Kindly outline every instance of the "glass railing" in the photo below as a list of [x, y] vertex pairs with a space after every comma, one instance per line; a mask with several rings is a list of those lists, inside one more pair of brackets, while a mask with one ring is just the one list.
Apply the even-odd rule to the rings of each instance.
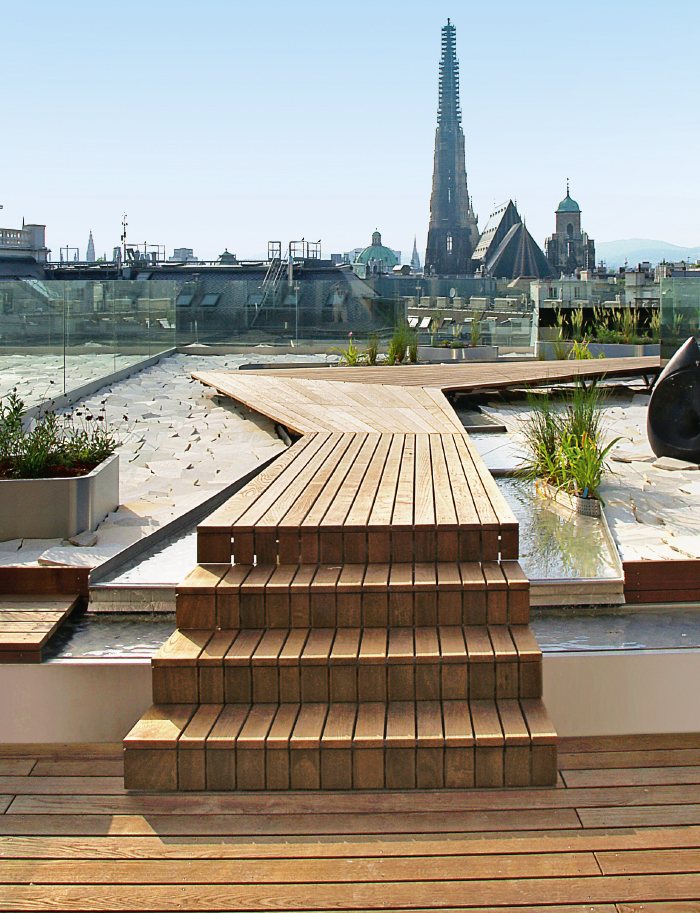
[[700, 278], [670, 278], [661, 280], [660, 315], [661, 356], [665, 360], [671, 357], [682, 343], [691, 336], [698, 336], [700, 332]]
[[172, 281], [100, 280], [50, 281], [26, 280], [0, 281], [0, 397], [15, 388], [27, 405], [33, 405], [97, 380], [175, 346], [176, 342], [176, 303], [180, 283]]

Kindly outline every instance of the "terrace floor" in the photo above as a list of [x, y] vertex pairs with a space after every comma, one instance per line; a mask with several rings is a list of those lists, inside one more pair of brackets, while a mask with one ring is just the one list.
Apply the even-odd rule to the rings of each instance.
[[494, 910], [527, 913], [624, 913], [697, 911], [700, 894], [700, 734], [560, 739], [558, 787], [549, 789], [339, 793], [129, 794], [122, 786], [121, 745], [0, 746], [0, 910], [419, 910]]

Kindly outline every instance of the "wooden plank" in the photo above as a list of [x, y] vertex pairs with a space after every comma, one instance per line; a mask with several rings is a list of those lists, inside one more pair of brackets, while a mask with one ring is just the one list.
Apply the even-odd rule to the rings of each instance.
[[206, 740], [205, 746], [206, 754], [206, 787], [210, 790], [232, 790], [236, 788], [236, 754], [235, 750], [236, 740], [250, 710], [250, 704], [229, 703], [224, 706]]
[[436, 625], [438, 621], [437, 594], [437, 572], [435, 563], [417, 562], [414, 565], [414, 602], [415, 624], [421, 626]]
[[353, 499], [343, 523], [343, 558], [346, 563], [366, 563], [368, 559], [367, 525], [382, 476], [393, 438], [392, 434], [382, 434]]
[[377, 702], [368, 701], [359, 704], [353, 739], [353, 784], [356, 789], [381, 789], [384, 785], [384, 740], [386, 713], [386, 704]]
[[435, 701], [440, 699], [441, 693], [441, 679], [440, 652], [437, 628], [416, 627], [414, 632], [415, 654], [415, 683], [417, 700]]
[[444, 787], [444, 738], [442, 718], [442, 708], [438, 701], [420, 701], [416, 702], [416, 788], [421, 789], [440, 789]]
[[217, 624], [216, 607], [216, 590], [219, 583], [228, 571], [229, 565], [223, 564], [204, 564], [196, 566], [176, 588], [176, 615], [177, 627], [185, 629], [213, 629]]
[[354, 703], [330, 703], [321, 741], [321, 785], [323, 789], [350, 789], [352, 785], [352, 739], [357, 708]]
[[257, 703], [252, 706], [249, 714], [236, 740], [236, 766], [237, 788], [244, 790], [260, 790], [266, 787], [266, 769], [264, 751], [267, 737], [278, 709], [278, 705], [270, 703]]
[[437, 545], [436, 528], [435, 495], [433, 482], [430, 443], [430, 435], [422, 434], [417, 434], [415, 438], [414, 516], [413, 520], [414, 528], [414, 561], [435, 561], [438, 557], [436, 551]]
[[437, 547], [436, 557], [445, 562], [458, 562], [459, 556], [458, 520], [451, 485], [451, 479], [446, 460], [446, 455], [443, 449], [443, 435], [431, 435], [429, 439], [430, 445], [435, 517], [437, 529]]
[[470, 705], [475, 744], [475, 787], [498, 787], [504, 785], [504, 738], [500, 720], [495, 703], [491, 701], [471, 700]]
[[392, 435], [388, 454], [367, 521], [368, 533], [368, 560], [374, 563], [390, 563], [392, 558], [390, 530], [389, 528], [396, 498], [396, 490], [402, 458], [405, 439], [403, 435]]
[[335, 502], [347, 476], [356, 464], [363, 465], [363, 454], [373, 450], [377, 442], [370, 439], [367, 434], [355, 434], [344, 454], [325, 485], [306, 515], [304, 525], [300, 532], [301, 539], [300, 544], [302, 562], [311, 563], [317, 563], [321, 560], [318, 537], [316, 530], [321, 524], [327, 512]]
[[319, 789], [321, 784], [320, 743], [328, 708], [326, 703], [302, 703], [290, 740], [290, 784], [292, 789]]
[[401, 465], [399, 471], [394, 508], [391, 523], [392, 560], [396, 562], [415, 562], [419, 559], [414, 553], [413, 531], [414, 511], [415, 446], [416, 448], [415, 435], [405, 435]]

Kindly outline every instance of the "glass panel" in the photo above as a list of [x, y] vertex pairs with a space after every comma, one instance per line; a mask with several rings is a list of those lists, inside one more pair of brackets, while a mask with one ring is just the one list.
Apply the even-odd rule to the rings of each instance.
[[77, 388], [175, 346], [175, 302], [180, 286], [175, 281], [88, 280], [31, 280], [0, 281], [0, 397], [15, 387], [27, 405], [33, 405]]

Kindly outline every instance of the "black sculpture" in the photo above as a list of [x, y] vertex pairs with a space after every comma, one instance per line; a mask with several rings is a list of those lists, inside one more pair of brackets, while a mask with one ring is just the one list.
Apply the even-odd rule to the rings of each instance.
[[678, 350], [669, 361], [659, 376], [652, 393], [647, 414], [647, 434], [652, 450], [658, 457], [665, 456], [700, 464], [700, 349], [694, 337], [690, 337]]

